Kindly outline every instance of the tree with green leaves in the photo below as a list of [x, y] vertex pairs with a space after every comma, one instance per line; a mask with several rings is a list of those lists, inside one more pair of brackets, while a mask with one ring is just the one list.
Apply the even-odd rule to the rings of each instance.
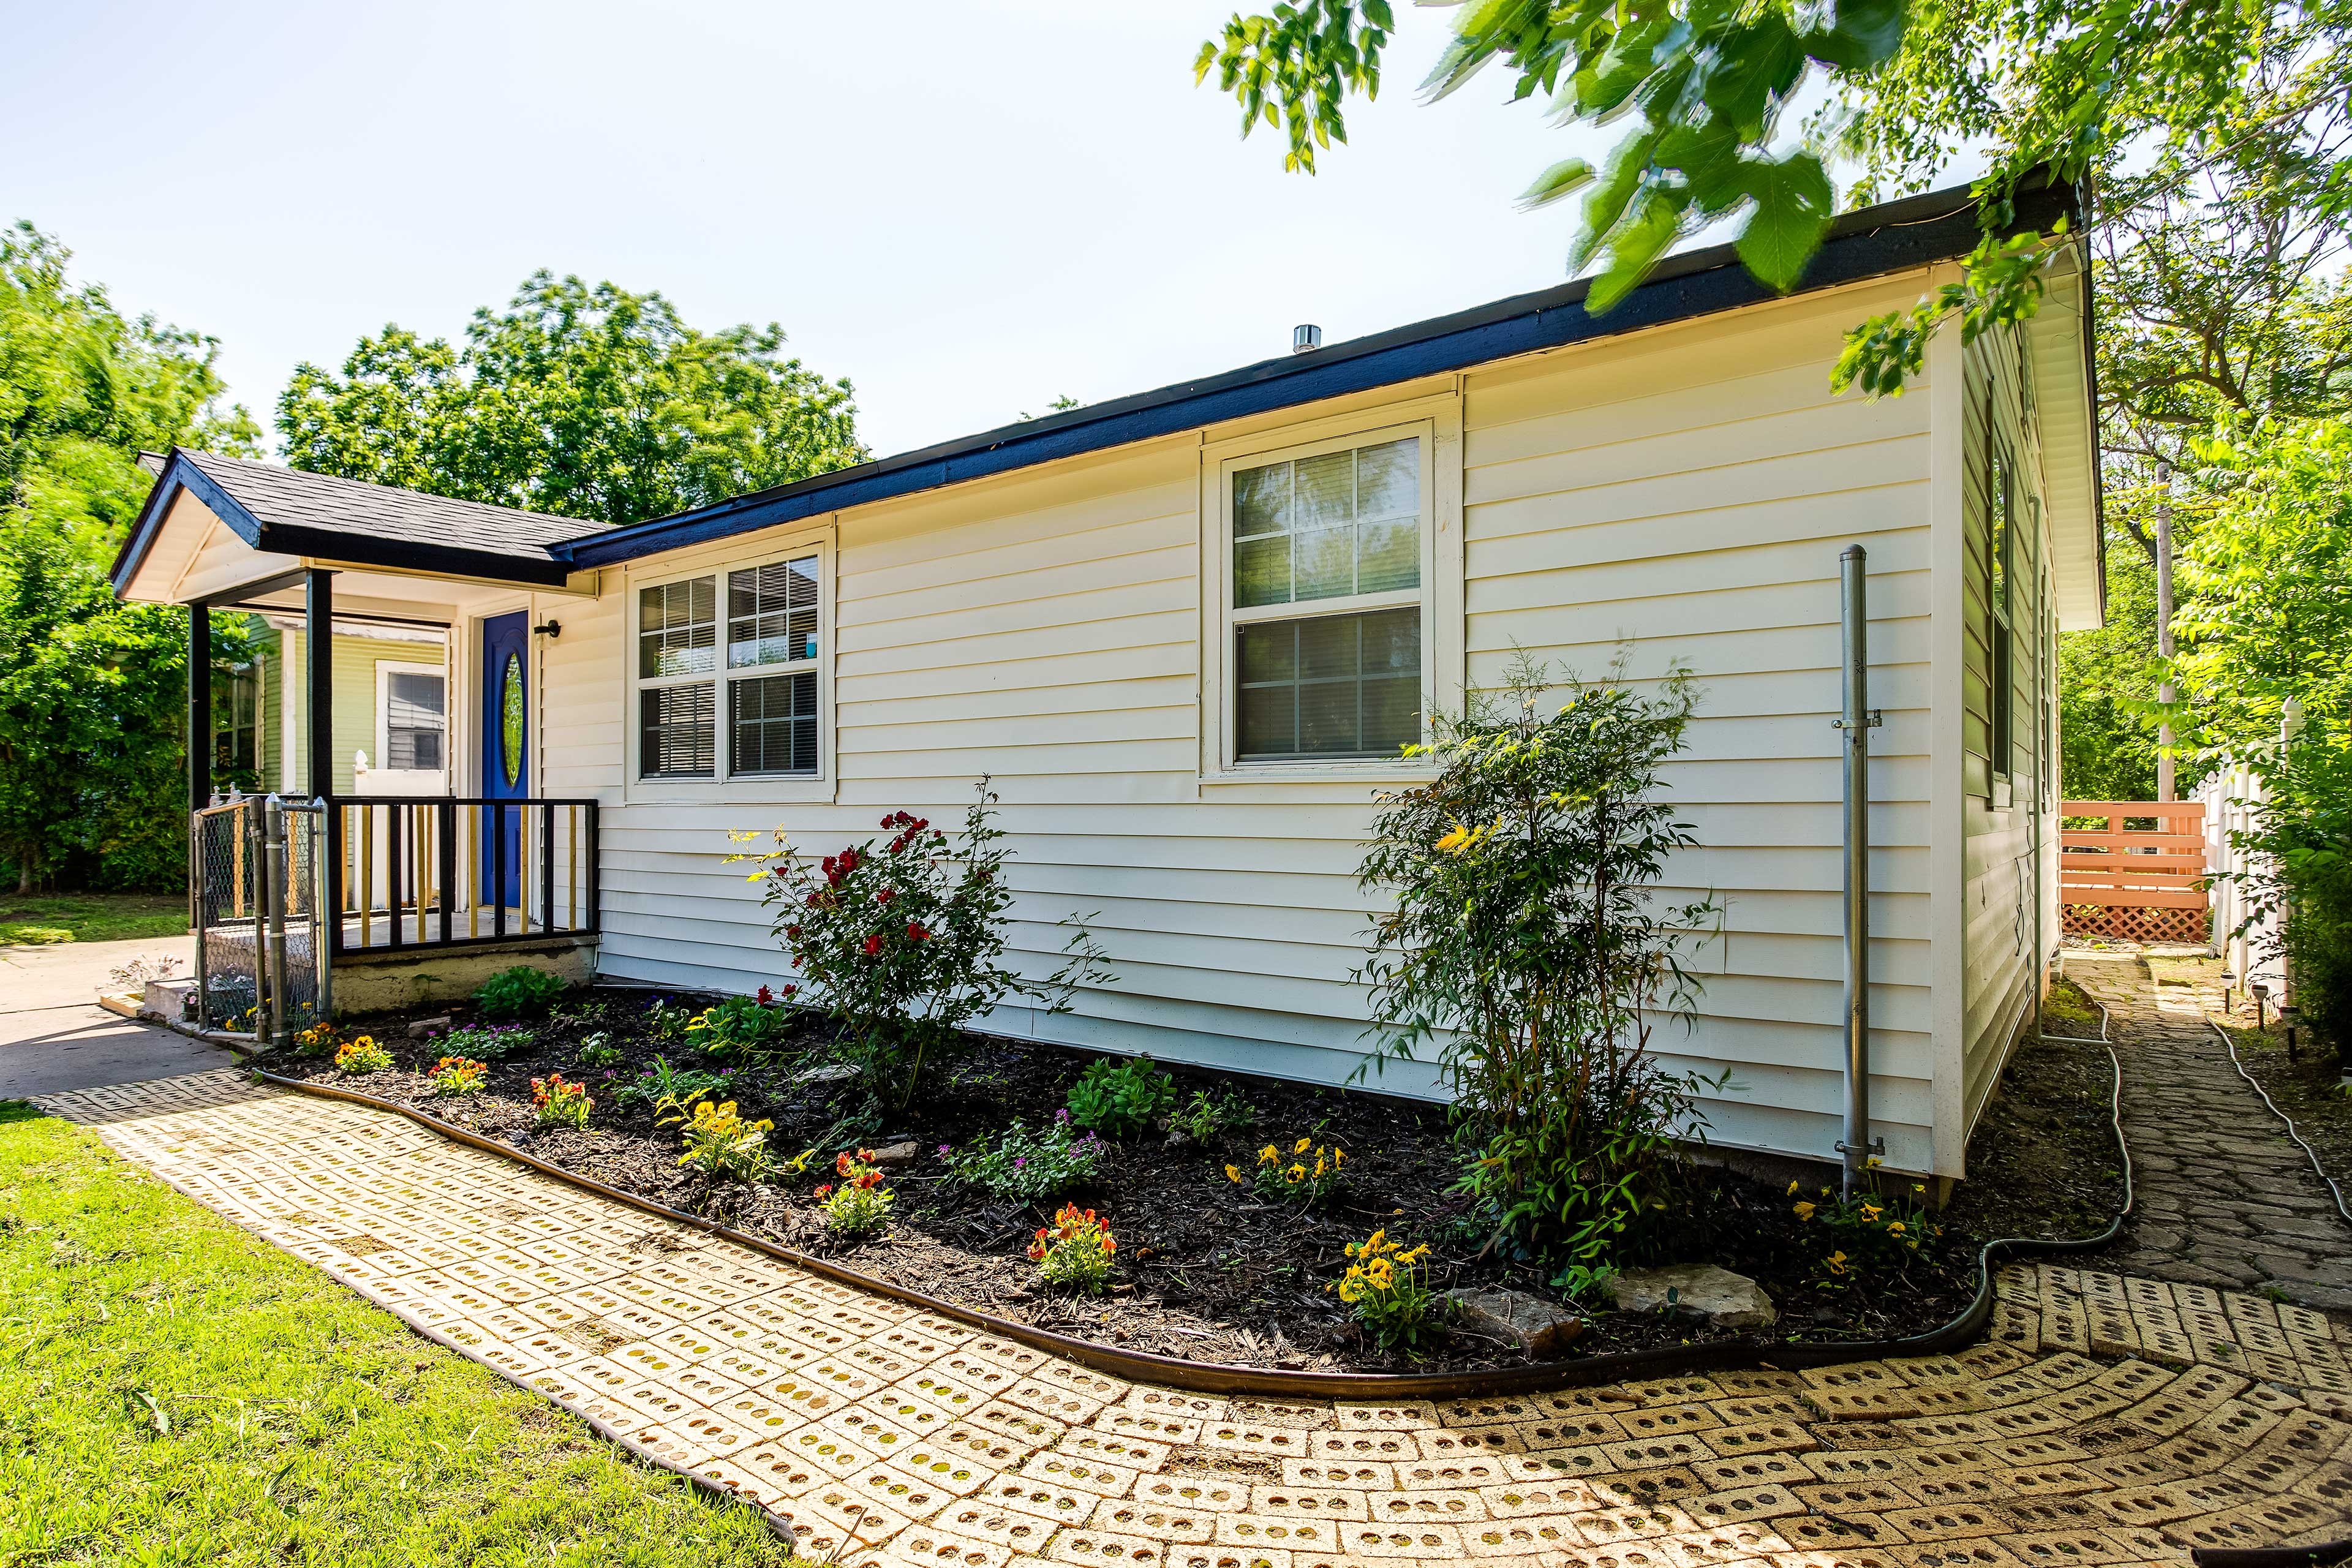
[[[1837, 206], [1830, 171], [1841, 158], [1864, 168], [1858, 196], [1925, 188], [1958, 146], [1982, 150], [1991, 168], [1977, 184], [1983, 237], [1960, 278], [1913, 306], [1855, 325], [1835, 379], [1874, 394], [1897, 392], [1922, 365], [1928, 336], [1954, 318], [1966, 338], [2031, 316], [2041, 303], [2046, 237], [2013, 229], [2013, 199], [2027, 174], [2042, 165], [2094, 194], [2129, 153], [2176, 175], [2203, 167], [2259, 132], [2343, 98], [2352, 83], [2352, 9], [2334, 0], [2117, 0], [2087, 8], [2071, 0], [1436, 0], [1454, 12], [1454, 36], [1422, 90], [1441, 99], [1496, 65], [1514, 75], [1513, 101], [1537, 101], [1561, 124], [1623, 127], [1601, 168], [1570, 157], [1542, 172], [1526, 193], [1529, 205], [1585, 194], [1570, 265], [1599, 264], [1589, 306], [1609, 310], [1681, 239], [1715, 222], [1735, 223], [1738, 255], [1759, 280], [1779, 290], [1793, 287]], [[1287, 130], [1286, 164], [1312, 173], [1318, 150], [1345, 140], [1345, 99], [1379, 90], [1381, 56], [1396, 25], [1387, 0], [1289, 0], [1269, 13], [1234, 16], [1199, 52], [1194, 69], [1239, 100], [1245, 134], [1261, 123]], [[2314, 171], [2339, 217], [2345, 181], [2334, 164]], [[1827, 107], [1805, 127], [1788, 123], [1806, 93], [1826, 95]]]
[[825, 379], [782, 354], [782, 329], [739, 325], [707, 333], [684, 323], [667, 299], [541, 271], [526, 280], [503, 310], [478, 310], [460, 349], [394, 325], [360, 342], [337, 373], [302, 363], [278, 400], [276, 423], [293, 467], [464, 499], [614, 524], [640, 521], [855, 464], [868, 455], [856, 438], [851, 384]]
[[[168, 608], [117, 603], [104, 572], [152, 484], [137, 454], [183, 443], [249, 455], [259, 433], [242, 407], [224, 406], [213, 339], [118, 311], [100, 287], [68, 280], [69, 252], [26, 223], [0, 235], [0, 858], [16, 869], [17, 886], [168, 887], [181, 879], [184, 853], [184, 617]], [[224, 627], [215, 651], [226, 663], [243, 656], [236, 631]]]

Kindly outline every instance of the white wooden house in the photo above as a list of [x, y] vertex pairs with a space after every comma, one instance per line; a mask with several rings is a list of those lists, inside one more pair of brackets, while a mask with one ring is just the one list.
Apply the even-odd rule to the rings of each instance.
[[[1703, 847], [1676, 862], [1675, 881], [1724, 903], [1697, 1028], [1673, 1047], [1738, 1086], [1708, 1107], [1716, 1143], [1824, 1160], [1841, 1134], [1840, 551], [1867, 548], [1872, 704], [1885, 711], [1870, 766], [1872, 1098], [1892, 1166], [1949, 1177], [2055, 944], [2053, 633], [2100, 622], [2103, 584], [2084, 270], [2069, 246], [2032, 324], [1964, 346], [1947, 327], [1908, 395], [1873, 402], [1829, 389], [1845, 329], [1951, 278], [1978, 229], [1965, 192], [1909, 199], [1843, 218], [1793, 294], [1770, 296], [1721, 248], [1679, 256], [1612, 312], [1588, 314], [1580, 283], [1004, 428], [659, 521], [608, 530], [176, 452], [115, 572], [126, 598], [342, 613], [449, 630], [453, 776], [461, 797], [593, 802], [583, 854], [574, 806], [543, 807], [509, 850], [529, 879], [504, 935], [591, 943], [602, 976], [669, 986], [747, 991], [787, 973], [752, 887], [725, 860], [729, 830], [782, 826], [809, 849], [836, 848], [899, 807], [949, 819], [992, 774], [1017, 858], [1018, 945], [1041, 973], [1082, 912], [1118, 975], [1062, 1016], [1003, 1016], [1000, 1028], [1081, 1046], [1337, 1083], [1364, 1050], [1360, 962], [1369, 900], [1353, 880], [1373, 789], [1420, 776], [1392, 758], [1429, 710], [1496, 678], [1513, 646], [1592, 675], [1625, 647], [1636, 679], [1687, 664], [1705, 694], [1672, 789]], [[433, 845], [463, 894], [438, 898], [480, 942], [482, 844]], [[2072, 195], [2045, 187], [2022, 199], [2020, 224], [2048, 230]], [[415, 942], [466, 941], [419, 912]], [[1392, 1067], [1383, 1087], [1428, 1091]]]

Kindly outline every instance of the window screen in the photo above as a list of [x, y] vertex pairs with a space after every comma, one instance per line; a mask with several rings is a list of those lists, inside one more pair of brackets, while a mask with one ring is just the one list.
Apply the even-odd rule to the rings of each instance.
[[1402, 746], [1421, 739], [1421, 623], [1417, 607], [1242, 626], [1236, 632], [1238, 756], [1243, 761], [1394, 755]]
[[663, 678], [711, 673], [715, 668], [717, 629], [714, 579], [704, 577], [641, 590], [640, 677]]
[[1239, 470], [1233, 475], [1234, 607], [1244, 608], [1413, 589], [1421, 584], [1419, 439], [1408, 438]]
[[445, 766], [446, 684], [441, 675], [392, 671], [386, 677], [386, 742], [383, 766], [396, 770], [438, 771]]
[[732, 668], [812, 660], [817, 654], [818, 621], [817, 557], [813, 555], [729, 574], [728, 665]]
[[814, 670], [738, 679], [730, 686], [730, 773], [814, 773], [818, 763], [817, 679]]

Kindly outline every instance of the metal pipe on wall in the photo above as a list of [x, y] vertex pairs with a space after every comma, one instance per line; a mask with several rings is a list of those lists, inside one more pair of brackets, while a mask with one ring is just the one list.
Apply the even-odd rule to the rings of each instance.
[[1870, 1132], [1868, 979], [1869, 900], [1868, 879], [1868, 731], [1882, 721], [1867, 702], [1866, 551], [1854, 543], [1841, 553], [1843, 689], [1843, 714], [1834, 723], [1843, 731], [1843, 1010], [1845, 1095], [1844, 1135], [1835, 1146], [1843, 1157], [1843, 1187], [1849, 1196], [1864, 1184], [1864, 1173], [1871, 1157], [1884, 1152], [1884, 1141], [1873, 1139]]

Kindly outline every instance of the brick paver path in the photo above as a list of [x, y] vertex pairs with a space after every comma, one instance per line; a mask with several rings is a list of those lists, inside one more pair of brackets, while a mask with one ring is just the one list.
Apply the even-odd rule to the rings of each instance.
[[2205, 1288], [2057, 1268], [2009, 1268], [1994, 1340], [1957, 1356], [1663, 1379], [1540, 1395], [1434, 1405], [1229, 1401], [1128, 1383], [809, 1276], [752, 1252], [583, 1194], [370, 1109], [266, 1089], [216, 1072], [56, 1097], [46, 1101], [184, 1191], [439, 1339], [583, 1415], [624, 1443], [773, 1511], [806, 1555], [852, 1567], [1007, 1568], [1015, 1559], [1144, 1568], [1306, 1568], [1468, 1559], [1506, 1568], [2015, 1568], [2017, 1564], [2181, 1563], [2189, 1546], [2322, 1542], [2352, 1521], [2352, 1333], [2315, 1312]]
[[2138, 1199], [2127, 1249], [2115, 1256], [2113, 1267], [2165, 1279], [2273, 1294], [2305, 1306], [2352, 1312], [2352, 1235], [2303, 1153], [2237, 1070], [2203, 1015], [2219, 1010], [2220, 995], [2189, 985], [2156, 985], [2137, 954], [2069, 951], [2064, 972], [2110, 1012], [2110, 1033], [2124, 1069], [2124, 1125], [2132, 1151]]

